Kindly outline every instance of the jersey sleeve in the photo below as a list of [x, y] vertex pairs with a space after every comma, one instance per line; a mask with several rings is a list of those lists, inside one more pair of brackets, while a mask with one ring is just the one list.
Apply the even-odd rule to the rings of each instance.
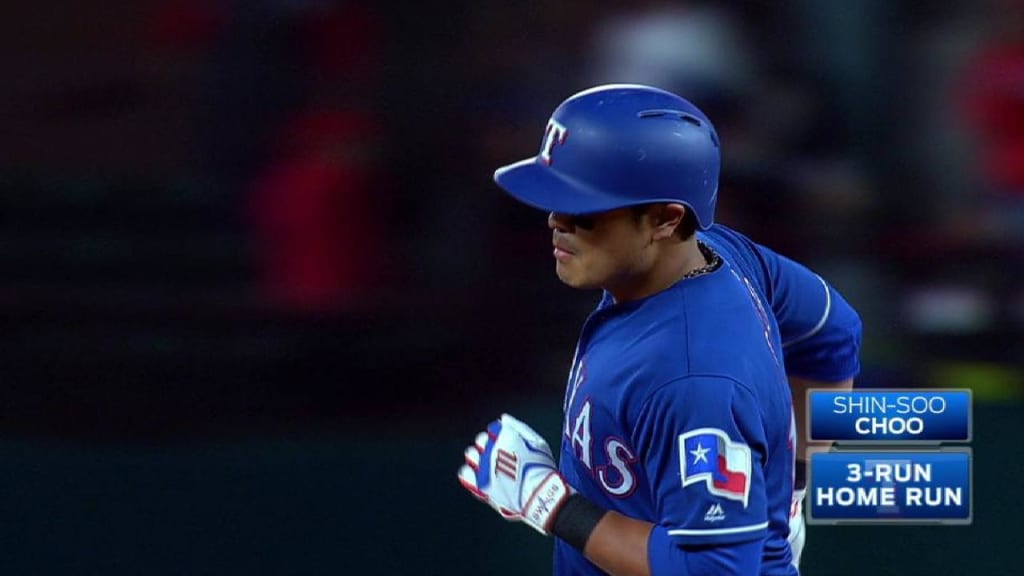
[[656, 504], [656, 524], [678, 545], [720, 545], [764, 538], [768, 524], [766, 484], [762, 465], [766, 456], [766, 440], [762, 412], [752, 394], [738, 383], [727, 378], [690, 376], [670, 382], [651, 392], [639, 412], [633, 432], [635, 445], [641, 447], [640, 461], [650, 482]]
[[752, 576], [761, 574], [762, 541], [754, 540], [722, 546], [681, 546], [676, 543], [663, 527], [655, 527], [648, 541], [648, 557], [651, 576], [667, 576], [683, 574], [697, 576], [705, 575], [726, 576]]
[[702, 236], [724, 249], [738, 268], [755, 284], [767, 300], [779, 327], [787, 374], [829, 382], [838, 382], [856, 376], [860, 370], [859, 355], [862, 333], [861, 320], [854, 308], [828, 282], [805, 266], [753, 241], [736, 231], [721, 225], [716, 225]]
[[779, 327], [787, 374], [835, 383], [853, 377], [860, 372], [859, 353], [862, 335], [862, 324], [859, 316], [850, 304], [826, 281], [803, 265], [762, 246], [757, 245], [758, 254], [767, 271], [768, 297]]

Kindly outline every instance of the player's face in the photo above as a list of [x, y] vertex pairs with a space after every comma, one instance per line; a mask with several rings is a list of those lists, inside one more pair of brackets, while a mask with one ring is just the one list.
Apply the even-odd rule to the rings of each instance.
[[630, 207], [606, 212], [577, 216], [555, 213], [549, 214], [548, 224], [553, 233], [554, 256], [556, 261], [556, 273], [565, 284], [577, 288], [604, 288], [619, 300], [627, 296], [634, 287], [642, 284], [650, 264], [650, 256], [647, 252], [651, 236], [647, 219], [638, 219]]

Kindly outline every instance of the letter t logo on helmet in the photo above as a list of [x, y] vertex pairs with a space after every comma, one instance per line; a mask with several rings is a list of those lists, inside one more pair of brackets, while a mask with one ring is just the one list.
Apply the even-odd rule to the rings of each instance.
[[548, 123], [546, 128], [541, 150], [539, 154], [539, 159], [546, 165], [551, 165], [552, 161], [552, 151], [556, 144], [560, 145], [564, 143], [567, 137], [567, 128], [552, 117]]

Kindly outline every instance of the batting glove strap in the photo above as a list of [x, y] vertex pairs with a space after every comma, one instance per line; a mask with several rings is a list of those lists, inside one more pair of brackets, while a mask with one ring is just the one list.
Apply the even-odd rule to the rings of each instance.
[[537, 487], [533, 493], [528, 499], [523, 507], [522, 518], [524, 522], [545, 535], [551, 534], [551, 526], [565, 502], [572, 493], [571, 489], [559, 473], [552, 471]]

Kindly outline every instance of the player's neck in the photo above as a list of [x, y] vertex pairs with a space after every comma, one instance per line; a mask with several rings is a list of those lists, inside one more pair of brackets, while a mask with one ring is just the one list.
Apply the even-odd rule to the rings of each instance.
[[708, 265], [708, 262], [698, 245], [694, 237], [686, 241], [662, 245], [657, 247], [658, 252], [646, 270], [629, 280], [621, 282], [618, 286], [605, 287], [616, 303], [642, 299], [662, 291], [672, 286], [694, 271]]

